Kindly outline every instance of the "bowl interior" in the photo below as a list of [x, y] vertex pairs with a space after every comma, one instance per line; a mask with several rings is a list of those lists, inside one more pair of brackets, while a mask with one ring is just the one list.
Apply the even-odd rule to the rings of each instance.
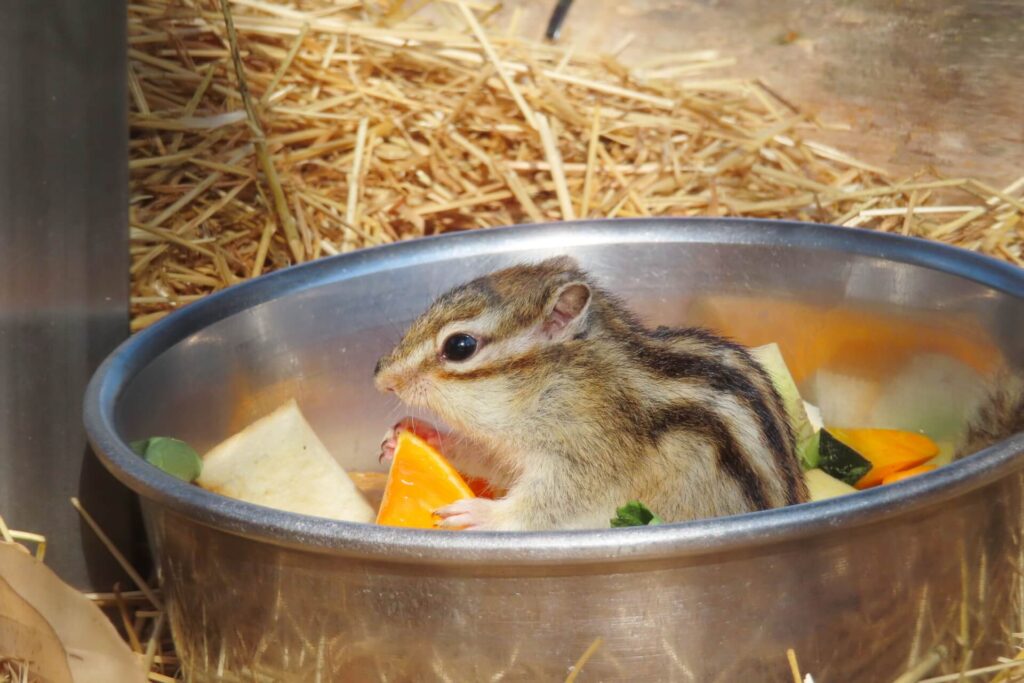
[[[230, 307], [207, 301], [210, 324], [183, 335], [130, 379], [116, 408], [115, 422], [125, 441], [153, 435], [174, 435], [204, 451], [293, 396], [337, 461], [350, 470], [380, 470], [376, 457], [381, 435], [405, 409], [372, 388], [373, 363], [397, 341], [406, 325], [438, 294], [452, 286], [499, 267], [562, 253], [572, 254], [610, 290], [622, 296], [649, 325], [705, 325], [752, 346], [777, 341], [806, 399], [820, 405], [828, 424], [923, 429], [940, 441], [954, 441], [985, 377], [1003, 362], [1019, 365], [1024, 358], [1019, 332], [1024, 326], [1024, 302], [1016, 296], [936, 267], [935, 263], [967, 258], [959, 253], [852, 231], [756, 222], [658, 221], [502, 230], [397, 245], [321, 262], [270, 278], [253, 289], [223, 294]], [[933, 254], [930, 265], [913, 265], [917, 253]], [[962, 272], [985, 267], [969, 259]]]

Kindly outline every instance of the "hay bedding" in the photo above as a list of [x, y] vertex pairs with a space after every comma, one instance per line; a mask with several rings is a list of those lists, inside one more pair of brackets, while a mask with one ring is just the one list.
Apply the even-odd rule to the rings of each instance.
[[436, 23], [421, 18], [428, 3], [233, 0], [227, 5], [235, 29], [229, 32], [220, 0], [143, 0], [130, 6], [132, 315], [135, 331], [210, 292], [272, 270], [331, 254], [418, 236], [499, 225], [588, 217], [668, 215], [777, 217], [817, 221], [930, 237], [1022, 264], [1024, 177], [1002, 189], [928, 168], [902, 179], [813, 140], [825, 125], [775, 94], [766, 83], [717, 77], [728, 58], [711, 51], [660, 55], [630, 70], [609, 56], [520, 40], [513, 25], [494, 24], [494, 6], [451, 0], [431, 4]]

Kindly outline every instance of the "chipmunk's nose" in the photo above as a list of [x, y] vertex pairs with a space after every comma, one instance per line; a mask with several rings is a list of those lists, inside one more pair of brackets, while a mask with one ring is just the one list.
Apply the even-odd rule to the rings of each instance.
[[386, 365], [387, 367], [386, 357], [383, 357], [377, 361], [374, 370], [374, 382], [379, 391], [396, 392], [397, 388], [397, 378], [393, 372], [386, 372]]
[[393, 382], [384, 380], [379, 376], [375, 378], [374, 383], [378, 391], [385, 392], [395, 392], [395, 387]]

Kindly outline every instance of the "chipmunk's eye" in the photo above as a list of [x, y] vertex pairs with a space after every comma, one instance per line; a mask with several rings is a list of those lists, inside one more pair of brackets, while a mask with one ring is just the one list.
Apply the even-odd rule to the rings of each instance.
[[466, 360], [474, 354], [478, 346], [478, 340], [469, 334], [461, 333], [457, 333], [449, 336], [444, 342], [442, 348], [442, 355], [444, 359], [457, 362]]

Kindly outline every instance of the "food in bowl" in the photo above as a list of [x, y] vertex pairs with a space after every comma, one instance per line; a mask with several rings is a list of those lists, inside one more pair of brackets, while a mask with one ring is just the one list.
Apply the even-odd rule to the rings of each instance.
[[[136, 450], [153, 465], [212, 492], [280, 510], [345, 521], [424, 529], [446, 528], [434, 513], [438, 508], [466, 499], [500, 497], [505, 491], [458, 471], [436, 445], [418, 435], [413, 425], [396, 433], [394, 454], [387, 472], [345, 471], [316, 434], [293, 397], [265, 416], [261, 417], [199, 457], [186, 443], [167, 437], [156, 437], [135, 443]], [[783, 400], [797, 441], [801, 467], [811, 501], [818, 501], [898, 482], [936, 469], [951, 460], [952, 444], [938, 444], [925, 434], [890, 429], [826, 427], [816, 406], [803, 400], [776, 343], [752, 349], [753, 356], [764, 367]], [[656, 509], [649, 509], [643, 500], [623, 500], [607, 524], [616, 527], [664, 523]]]

